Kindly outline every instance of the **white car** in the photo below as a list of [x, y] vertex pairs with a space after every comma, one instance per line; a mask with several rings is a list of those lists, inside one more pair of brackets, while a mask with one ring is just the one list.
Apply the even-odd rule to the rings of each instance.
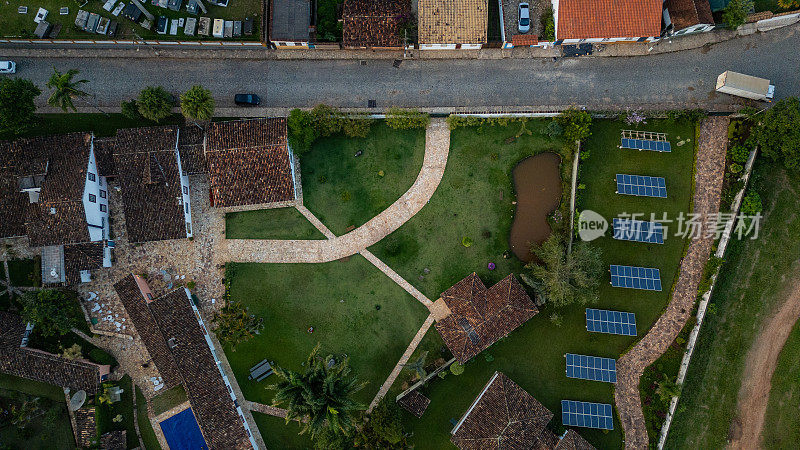
[[519, 14], [519, 18], [518, 29], [520, 33], [527, 33], [530, 29], [530, 12], [528, 3], [520, 3], [518, 8]]
[[16, 70], [16, 66], [14, 62], [12, 61], [0, 61], [0, 74], [14, 74]]

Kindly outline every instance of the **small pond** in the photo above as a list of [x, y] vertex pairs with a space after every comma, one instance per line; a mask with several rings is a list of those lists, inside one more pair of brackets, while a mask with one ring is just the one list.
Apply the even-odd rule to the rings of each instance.
[[513, 176], [517, 199], [516, 210], [509, 240], [511, 249], [518, 258], [525, 262], [529, 262], [533, 256], [530, 252], [530, 247], [532, 243], [540, 244], [546, 240], [552, 232], [547, 220], [547, 216], [557, 209], [561, 199], [560, 156], [552, 151], [523, 159], [513, 170]]

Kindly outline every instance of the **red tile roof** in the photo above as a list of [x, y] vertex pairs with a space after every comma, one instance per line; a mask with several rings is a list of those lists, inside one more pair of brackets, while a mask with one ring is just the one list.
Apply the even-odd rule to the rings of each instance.
[[343, 4], [343, 43], [345, 47], [402, 47], [403, 41], [400, 28], [401, 21], [407, 18], [410, 11], [410, 2], [406, 0], [345, 0]]
[[661, 32], [662, 14], [662, 0], [561, 0], [558, 7], [557, 30], [557, 39], [623, 38], [628, 37], [648, 37], [659, 36]]
[[712, 14], [709, 0], [666, 0], [665, 5], [669, 13], [675, 31], [699, 24], [714, 24], [714, 20]]
[[512, 36], [512, 44], [514, 47], [521, 46], [529, 46], [538, 44], [538, 36], [532, 35], [517, 34]]
[[418, 388], [411, 392], [400, 399], [398, 403], [401, 407], [414, 415], [418, 418], [421, 418], [430, 403], [430, 399], [421, 393]]

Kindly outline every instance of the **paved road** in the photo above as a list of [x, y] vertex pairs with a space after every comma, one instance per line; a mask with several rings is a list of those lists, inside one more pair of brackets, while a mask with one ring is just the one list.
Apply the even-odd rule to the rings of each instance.
[[440, 60], [406, 61], [396, 69], [390, 60], [371, 60], [361, 66], [359, 61], [269, 60], [125, 59], [30, 58], [18, 61], [18, 75], [32, 79], [42, 87], [53, 66], [63, 69], [79, 68], [83, 77], [92, 81], [86, 88], [97, 95], [99, 105], [116, 106], [146, 85], [158, 84], [178, 93], [197, 83], [209, 87], [218, 99], [218, 108], [231, 106], [233, 93], [254, 91], [263, 97], [265, 107], [276, 108], [313, 105], [322, 102], [342, 107], [366, 107], [368, 99], [376, 99], [378, 107], [397, 106], [415, 107], [550, 106], [573, 104], [597, 108], [624, 105], [643, 105], [662, 106], [700, 104], [719, 107], [739, 101], [731, 96], [713, 94], [716, 75], [728, 69], [770, 78], [777, 85], [776, 98], [800, 94], [800, 25], [735, 39], [699, 49], [639, 57], [603, 57], [572, 59]]

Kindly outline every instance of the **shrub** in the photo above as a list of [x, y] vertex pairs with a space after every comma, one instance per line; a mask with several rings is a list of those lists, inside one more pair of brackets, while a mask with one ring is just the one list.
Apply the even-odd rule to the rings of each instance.
[[115, 358], [103, 350], [98, 348], [94, 348], [88, 352], [88, 359], [97, 364], [114, 366], [118, 364]]
[[199, 85], [195, 85], [180, 96], [181, 106], [181, 111], [186, 118], [196, 120], [210, 120], [213, 115], [215, 104], [214, 98], [209, 90]]
[[350, 116], [342, 117], [342, 130], [346, 137], [358, 137], [363, 138], [368, 135], [374, 120], [365, 115], [352, 115]]
[[391, 108], [387, 111], [386, 120], [386, 124], [393, 129], [405, 130], [409, 129], [426, 128], [430, 121], [430, 118], [429, 114], [412, 109]]
[[561, 113], [556, 119], [563, 128], [563, 134], [565, 139], [570, 143], [588, 138], [591, 134], [590, 126], [591, 128], [592, 119], [590, 115], [585, 111], [570, 108]]
[[773, 108], [766, 111], [751, 135], [752, 142], [759, 147], [764, 156], [772, 160], [781, 162], [786, 168], [795, 170], [800, 168], [800, 101], [796, 98], [792, 97], [778, 101]]
[[754, 191], [749, 191], [745, 197], [742, 202], [739, 215], [742, 216], [752, 216], [758, 213], [762, 212], [763, 208], [762, 201], [759, 194]]
[[551, 42], [555, 41], [555, 28], [554, 13], [552, 7], [550, 7], [541, 15], [542, 34], [542, 38], [546, 41]]
[[458, 362], [454, 362], [454, 363], [450, 365], [449, 369], [452, 374], [457, 376], [463, 374], [464, 370], [464, 366]]
[[157, 122], [171, 115], [173, 104], [173, 97], [163, 87], [147, 86], [140, 94], [137, 100], [137, 108], [142, 117]]
[[473, 242], [471, 238], [467, 236], [464, 236], [461, 242], [463, 246], [467, 248], [471, 246]]
[[730, 152], [731, 156], [731, 159], [733, 162], [742, 164], [746, 163], [749, 157], [750, 151], [748, 148], [742, 145], [738, 145], [731, 148]]
[[687, 109], [683, 110], [671, 110], [666, 113], [668, 119], [674, 122], [694, 123], [705, 117], [707, 114], [705, 110], [699, 109]]
[[740, 164], [736, 163], [732, 163], [729, 167], [729, 169], [732, 174], [736, 174], [740, 173], [743, 169], [743, 168]]
[[41, 94], [41, 90], [29, 80], [20, 78], [12, 78], [4, 77], [0, 79], [0, 133], [7, 133], [18, 134], [23, 132], [31, 125], [36, 108], [34, 99]]
[[753, 8], [753, 0], [731, 0], [723, 11], [722, 16], [723, 22], [731, 29], [736, 29], [746, 22], [748, 14]]
[[321, 41], [335, 42], [341, 40], [343, 27], [341, 22], [339, 21], [337, 12], [342, 0], [318, 0], [317, 5], [317, 38]]
[[187, 288], [191, 290], [195, 289], [196, 285], [196, 282], [194, 281], [189, 281], [187, 284]]
[[132, 100], [121, 103], [121, 112], [123, 116], [131, 120], [138, 120], [142, 119], [142, 117], [138, 110], [138, 106], [137, 105], [136, 100]]
[[293, 150], [298, 154], [302, 154], [308, 151], [313, 143], [317, 138], [317, 132], [310, 113], [299, 109], [293, 109], [289, 114], [287, 121], [289, 144]]

